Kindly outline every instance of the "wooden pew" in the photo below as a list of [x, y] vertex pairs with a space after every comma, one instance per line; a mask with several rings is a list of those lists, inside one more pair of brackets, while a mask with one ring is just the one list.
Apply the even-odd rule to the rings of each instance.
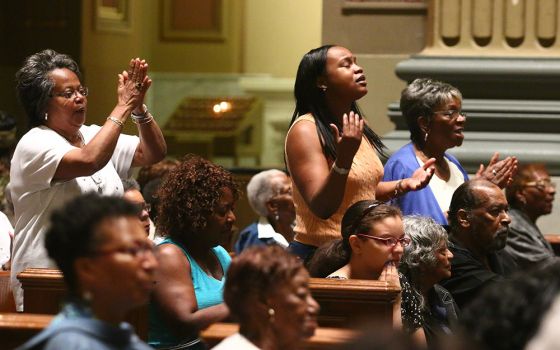
[[348, 328], [363, 325], [364, 322], [371, 321], [378, 321], [384, 324], [392, 325], [393, 313], [393, 305], [400, 291], [398, 286], [385, 282], [374, 280], [350, 280], [315, 278], [310, 278], [310, 291], [321, 307], [318, 319], [319, 327]]
[[10, 271], [0, 271], [0, 312], [16, 312], [15, 304], [12, 291], [10, 285]]
[[50, 323], [54, 316], [50, 315], [19, 313], [0, 313], [0, 344], [2, 349], [13, 349], [21, 345], [45, 328]]
[[[22, 283], [24, 298], [24, 313], [45, 314], [53, 315], [58, 313], [66, 295], [66, 288], [63, 279], [62, 273], [56, 269], [29, 268], [17, 275], [18, 280]], [[147, 305], [131, 311], [127, 316], [126, 320], [134, 327], [136, 332], [141, 339], [147, 340], [148, 334], [148, 310]]]
[[[326, 349], [336, 349], [341, 345], [351, 340], [356, 337], [357, 333], [348, 329], [328, 328], [319, 327], [316, 331], [314, 336], [306, 340], [303, 345], [302, 349]], [[239, 327], [237, 324], [229, 323], [216, 323], [201, 332], [202, 339], [207, 343], [210, 348], [214, 346], [227, 337], [237, 332]]]

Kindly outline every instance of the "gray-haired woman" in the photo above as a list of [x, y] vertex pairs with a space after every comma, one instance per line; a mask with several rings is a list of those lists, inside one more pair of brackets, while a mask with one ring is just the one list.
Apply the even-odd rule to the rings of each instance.
[[[446, 83], [425, 78], [415, 80], [402, 91], [400, 103], [401, 110], [410, 130], [411, 143], [407, 144], [392, 155], [385, 165], [383, 181], [392, 181], [407, 178], [420, 166], [426, 163], [431, 159], [435, 159], [435, 173], [428, 186], [420, 190], [408, 192], [402, 196], [394, 199], [394, 205], [399, 206], [404, 215], [421, 215], [431, 217], [443, 226], [447, 224], [447, 212], [453, 193], [461, 184], [469, 179], [467, 173], [456, 158], [446, 152], [451, 148], [461, 146], [463, 142], [467, 115], [462, 111], [462, 94], [456, 87]], [[481, 165], [475, 177], [484, 177], [502, 188], [511, 182], [518, 161], [510, 156], [498, 162], [498, 153], [495, 153], [486, 167]]]
[[257, 173], [252, 177], [247, 186], [247, 195], [249, 203], [252, 208], [259, 216], [258, 220], [241, 231], [234, 247], [236, 254], [251, 246], [258, 245], [279, 245], [286, 248], [293, 239], [294, 234], [293, 229], [295, 217], [295, 211], [292, 194], [292, 189], [290, 180], [284, 172], [275, 169], [271, 169]]
[[448, 247], [448, 240], [446, 231], [431, 218], [418, 216], [406, 216], [403, 220], [405, 234], [411, 239], [411, 243], [405, 247], [399, 270], [407, 277], [413, 290], [422, 298], [422, 325], [429, 348], [437, 348], [438, 341], [442, 335], [451, 334], [458, 317], [458, 308], [449, 292], [436, 283], [451, 276], [451, 270], [450, 259], [454, 258]]
[[[16, 75], [18, 96], [26, 112], [31, 128], [17, 144], [12, 160], [10, 189], [15, 211], [15, 232], [11, 280], [19, 311], [23, 308], [22, 292], [16, 275], [27, 267], [53, 267], [53, 263], [49, 260], [43, 245], [44, 234], [52, 211], [80, 194], [93, 191], [103, 195], [123, 195], [123, 187], [120, 179], [128, 177], [132, 166], [149, 165], [162, 159], [166, 153], [166, 144], [160, 129], [143, 103], [145, 94], [152, 82], [147, 75], [148, 63], [137, 58], [130, 61], [129, 69], [118, 75], [117, 90], [117, 104], [108, 115], [102, 126], [85, 126], [88, 89], [83, 84], [77, 63], [69, 56], [48, 49], [27, 57]], [[124, 124], [131, 115], [138, 128], [139, 137], [121, 134]]]

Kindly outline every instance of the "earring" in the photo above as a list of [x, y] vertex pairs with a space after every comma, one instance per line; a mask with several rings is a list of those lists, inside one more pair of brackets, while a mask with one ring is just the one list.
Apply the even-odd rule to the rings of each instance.
[[279, 216], [278, 212], [275, 212], [274, 217], [275, 221], [278, 221], [279, 220]]
[[270, 323], [274, 323], [275, 319], [275, 310], [273, 308], [269, 308], [268, 311], [269, 321]]
[[44, 120], [47, 121], [48, 119], [48, 114], [46, 111], [44, 115]]
[[320, 89], [324, 92], [328, 91], [327, 90], [327, 87], [325, 86], [321, 86]]
[[430, 133], [426, 132], [424, 138], [424, 142], [427, 142], [428, 134]]

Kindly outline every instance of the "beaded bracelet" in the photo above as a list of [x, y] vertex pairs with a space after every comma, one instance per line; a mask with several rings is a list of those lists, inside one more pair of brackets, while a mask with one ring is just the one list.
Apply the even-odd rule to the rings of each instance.
[[123, 126], [124, 128], [124, 123], [118, 119], [112, 116], [110, 116], [106, 119], [109, 120], [117, 125], [122, 128]]

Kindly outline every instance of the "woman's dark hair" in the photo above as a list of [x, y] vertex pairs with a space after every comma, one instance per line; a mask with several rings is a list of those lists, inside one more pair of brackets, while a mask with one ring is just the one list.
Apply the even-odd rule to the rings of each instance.
[[158, 232], [166, 236], [181, 240], [185, 238], [191, 238], [206, 227], [208, 217], [213, 213], [222, 193], [224, 187], [230, 189], [236, 201], [239, 196], [239, 189], [233, 178], [231, 173], [220, 166], [193, 154], [187, 154], [177, 166], [168, 173], [160, 187], [157, 194], [159, 201], [157, 222]]
[[73, 295], [77, 293], [77, 282], [74, 267], [75, 260], [92, 254], [97, 247], [102, 241], [98, 229], [106, 219], [121, 217], [137, 217], [137, 207], [120, 197], [99, 196], [93, 192], [78, 197], [70, 201], [60, 209], [54, 211], [51, 216], [50, 226], [45, 237], [45, 246], [49, 256], [54, 260], [62, 272], [70, 294]]
[[523, 205], [520, 203], [516, 197], [517, 193], [521, 191], [524, 187], [524, 185], [528, 182], [534, 181], [534, 171], [543, 171], [548, 173], [546, 166], [542, 163], [531, 163], [529, 164], [525, 164], [519, 165], [518, 169], [514, 177], [512, 182], [506, 189], [506, 195], [508, 203], [511, 207], [519, 209], [523, 209]]
[[358, 233], [368, 233], [374, 223], [389, 217], [402, 217], [401, 211], [396, 207], [391, 206], [375, 200], [363, 200], [355, 203], [348, 208], [342, 219], [342, 238], [325, 244], [318, 248], [308, 263], [307, 267], [312, 277], [325, 277], [348, 263], [352, 253], [349, 241], [349, 237]]
[[422, 116], [430, 120], [436, 108], [453, 99], [457, 99], [462, 100], [462, 96], [459, 90], [455, 87], [449, 84], [439, 81], [426, 78], [418, 78], [411, 83], [401, 92], [400, 108], [409, 128], [411, 141], [417, 146], [422, 149], [424, 145], [424, 133], [421, 129], [418, 123], [418, 118]]
[[[305, 54], [300, 62], [297, 72], [294, 89], [294, 93], [296, 101], [296, 107], [291, 121], [290, 126], [294, 124], [295, 120], [300, 116], [310, 113], [314, 118], [317, 131], [321, 144], [323, 152], [327, 159], [335, 160], [337, 155], [336, 152], [336, 141], [329, 124], [335, 124], [342, 132], [342, 126], [339, 121], [339, 119], [330, 112], [327, 106], [324, 92], [318, 87], [317, 82], [320, 77], [326, 75], [326, 69], [327, 53], [330, 48], [337, 45], [325, 45], [312, 50]], [[369, 142], [381, 155], [385, 156], [385, 147], [378, 135], [366, 124], [364, 127], [364, 134]], [[356, 102], [352, 102], [351, 110], [363, 117], [364, 117]]]
[[50, 72], [58, 68], [66, 68], [74, 72], [81, 82], [81, 74], [78, 65], [70, 56], [59, 53], [51, 49], [47, 49], [29, 56], [25, 59], [22, 66], [16, 74], [16, 86], [18, 97], [23, 106], [29, 120], [30, 127], [38, 126], [44, 124], [46, 108], [48, 102], [51, 97], [55, 83], [50, 77]]
[[560, 263], [557, 259], [552, 262], [542, 265], [532, 270], [518, 274], [506, 281], [488, 287], [470, 304], [463, 310], [461, 319], [468, 337], [478, 343], [480, 349], [505, 350], [522, 350], [534, 336], [538, 330], [546, 313], [560, 294]]
[[228, 307], [233, 317], [241, 323], [248, 322], [255, 313], [254, 308], [255, 301], [265, 301], [267, 297], [282, 286], [288, 284], [303, 268], [302, 261], [279, 246], [254, 246], [245, 250], [238, 256], [234, 258], [227, 272], [224, 290], [224, 301]]

